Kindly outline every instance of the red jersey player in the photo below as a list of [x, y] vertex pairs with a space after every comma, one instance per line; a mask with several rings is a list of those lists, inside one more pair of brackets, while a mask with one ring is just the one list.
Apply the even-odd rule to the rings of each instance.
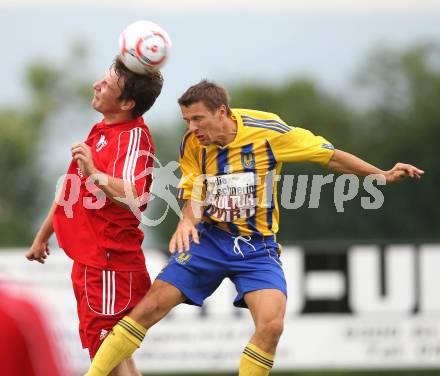
[[[140, 223], [139, 210], [145, 210], [152, 180], [153, 144], [149, 131], [141, 116], [151, 108], [161, 91], [163, 79], [159, 71], [141, 75], [130, 72], [118, 58], [102, 80], [94, 83], [93, 109], [103, 114], [103, 120], [94, 126], [85, 142], [74, 144], [71, 149], [73, 158], [61, 189], [47, 217], [41, 226], [26, 257], [44, 263], [49, 253], [48, 240], [55, 231], [59, 245], [74, 262], [72, 272], [72, 281], [76, 299], [80, 325], [79, 330], [83, 347], [88, 349], [92, 359], [102, 341], [113, 326], [144, 296], [151, 284], [141, 247], [143, 233], [138, 227]], [[131, 358], [117, 369], [113, 375], [139, 375]]]

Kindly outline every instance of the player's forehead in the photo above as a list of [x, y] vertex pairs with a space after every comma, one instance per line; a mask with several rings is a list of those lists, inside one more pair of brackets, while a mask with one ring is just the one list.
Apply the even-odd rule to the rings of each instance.
[[194, 103], [187, 106], [182, 105], [180, 106], [182, 114], [184, 118], [197, 116], [201, 116], [211, 114], [212, 116], [212, 111], [201, 101], [199, 101]]

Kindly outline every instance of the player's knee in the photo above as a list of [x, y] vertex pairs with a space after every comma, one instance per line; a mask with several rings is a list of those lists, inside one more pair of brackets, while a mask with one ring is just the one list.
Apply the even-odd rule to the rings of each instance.
[[161, 281], [159, 281], [154, 283], [150, 290], [133, 310], [131, 313], [131, 317], [146, 328], [149, 328], [160, 320], [176, 305], [183, 301], [183, 295], [178, 289], [171, 285]]
[[284, 325], [283, 319], [277, 319], [279, 318], [275, 319], [274, 319], [263, 322], [257, 327], [257, 331], [260, 335], [269, 340], [276, 342], [279, 340], [283, 331]]
[[140, 323], [146, 325], [146, 327], [150, 327], [164, 316], [169, 310], [167, 303], [157, 294], [149, 294], [143, 299], [133, 311], [134, 318], [139, 320]]
[[160, 309], [160, 304], [156, 296], [146, 296], [138, 305], [137, 310], [139, 314], [143, 317], [150, 316], [156, 314]]
[[277, 319], [271, 321], [268, 326], [269, 326], [269, 332], [270, 332], [272, 337], [277, 340], [281, 337], [284, 328], [284, 324], [283, 319]]

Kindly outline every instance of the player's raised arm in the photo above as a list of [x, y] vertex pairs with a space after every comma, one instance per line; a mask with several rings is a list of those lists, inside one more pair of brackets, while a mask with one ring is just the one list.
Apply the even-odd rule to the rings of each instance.
[[328, 168], [336, 172], [350, 174], [354, 174], [360, 176], [365, 176], [375, 174], [383, 175], [385, 178], [387, 183], [393, 183], [398, 182], [408, 177], [419, 179], [424, 173], [424, 171], [410, 164], [398, 163], [391, 169], [386, 171], [382, 170], [351, 154], [340, 150], [335, 150], [333, 155], [327, 165]]
[[170, 253], [175, 253], [176, 249], [180, 253], [184, 251], [189, 251], [190, 247], [190, 236], [196, 244], [199, 244], [198, 232], [196, 228], [197, 225], [201, 220], [203, 209], [202, 203], [189, 199], [185, 201], [182, 212], [182, 216], [172, 237], [169, 244], [169, 249]]
[[50, 253], [49, 245], [49, 240], [51, 236], [54, 232], [53, 225], [53, 215], [57, 205], [58, 204], [54, 201], [51, 207], [47, 216], [43, 222], [39, 230], [36, 235], [32, 244], [28, 251], [26, 252], [25, 257], [30, 261], [37, 261], [43, 264], [45, 263], [45, 260]]

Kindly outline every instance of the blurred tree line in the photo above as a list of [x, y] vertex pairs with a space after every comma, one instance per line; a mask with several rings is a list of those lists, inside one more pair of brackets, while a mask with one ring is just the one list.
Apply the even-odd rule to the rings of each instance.
[[87, 58], [87, 50], [81, 41], [75, 41], [71, 47], [70, 55], [66, 57], [65, 61], [55, 65], [49, 62], [37, 61], [26, 68], [25, 77], [26, 87], [29, 95], [24, 104], [0, 108], [0, 247], [15, 246], [29, 246], [35, 233], [36, 225], [36, 220], [47, 213], [54, 191], [55, 181], [46, 181], [46, 172], [44, 166], [41, 166], [41, 155], [51, 152], [45, 147], [44, 132], [47, 128], [47, 122], [54, 116], [70, 106], [75, 105], [82, 107], [89, 105], [92, 91], [89, 80], [85, 78], [81, 70]]
[[[363, 106], [354, 105], [355, 100], [324, 89], [313, 79], [292, 79], [280, 85], [240, 84], [230, 88], [232, 107], [256, 109], [276, 113], [291, 125], [305, 128], [325, 137], [338, 148], [352, 153], [385, 170], [392, 168], [396, 162], [406, 162], [417, 166], [427, 171], [421, 180], [411, 180], [395, 185], [379, 187], [384, 195], [384, 205], [378, 210], [364, 210], [361, 206], [360, 196], [371, 197], [360, 187], [359, 195], [344, 204], [344, 212], [337, 212], [334, 203], [334, 184], [323, 185], [319, 208], [309, 208], [312, 176], [308, 180], [307, 192], [304, 204], [299, 209], [284, 209], [279, 199], [280, 213], [279, 240], [284, 244], [333, 241], [332, 243], [357, 241], [430, 241], [439, 239], [440, 218], [438, 192], [440, 181], [440, 168], [438, 161], [440, 154], [438, 143], [440, 135], [440, 45], [432, 43], [414, 45], [402, 51], [386, 47], [376, 48], [358, 71], [355, 79], [358, 93], [363, 94]], [[326, 175], [334, 173], [313, 163], [301, 164], [283, 164], [283, 175], [294, 175], [291, 201], [294, 202], [298, 175]], [[169, 138], [165, 141], [156, 135], [156, 141], [161, 160], [176, 159], [175, 155], [166, 154], [178, 142]], [[157, 229], [165, 243], [177, 223], [177, 219], [173, 216]], [[280, 193], [284, 177], [280, 177], [279, 188]], [[161, 148], [161, 142], [167, 142], [166, 148]]]
[[[415, 241], [438, 240], [440, 220], [437, 192], [440, 185], [439, 148], [437, 144], [440, 137], [440, 45], [435, 43], [423, 43], [401, 50], [383, 47], [374, 50], [363, 66], [359, 68], [356, 80], [358, 94], [362, 92], [362, 99], [347, 98], [342, 95], [323, 88], [314, 79], [290, 79], [280, 85], [242, 84], [230, 88], [232, 107], [251, 108], [277, 113], [290, 125], [306, 128], [328, 139], [338, 148], [352, 153], [384, 169], [389, 169], [398, 161], [411, 163], [425, 170], [425, 175], [420, 181], [410, 180], [398, 185], [379, 187], [385, 198], [384, 204], [380, 210], [363, 210], [359, 197], [370, 195], [362, 191], [352, 200], [344, 204], [344, 213], [336, 212], [334, 201], [334, 184], [324, 185], [318, 209], [309, 209], [310, 177], [304, 205], [296, 210], [281, 208], [280, 240], [283, 244], [307, 241], [386, 241]], [[41, 130], [52, 111], [59, 111], [59, 106], [67, 106], [69, 101], [87, 99], [84, 105], [88, 107], [90, 91], [84, 80], [77, 80], [75, 74], [63, 75], [60, 70], [46, 64], [35, 64], [27, 68], [27, 79], [32, 101], [24, 108], [0, 108], [0, 179], [3, 183], [0, 187], [0, 246], [29, 244], [33, 236], [37, 214], [48, 209], [35, 198], [35, 190], [43, 186], [43, 177], [36, 167], [37, 155], [36, 147], [41, 140]], [[158, 124], [151, 129], [156, 146], [157, 155], [162, 164], [177, 159], [177, 151], [183, 123], [173, 125], [178, 131], [164, 134]], [[293, 203], [298, 175], [311, 174], [329, 175], [331, 171], [312, 164], [284, 164], [283, 173], [295, 176], [292, 192]], [[164, 247], [177, 222], [177, 216], [171, 211], [159, 226], [145, 229], [156, 235], [156, 245]], [[165, 203], [157, 198], [152, 201], [146, 215], [150, 218], [158, 218], [166, 208]]]

